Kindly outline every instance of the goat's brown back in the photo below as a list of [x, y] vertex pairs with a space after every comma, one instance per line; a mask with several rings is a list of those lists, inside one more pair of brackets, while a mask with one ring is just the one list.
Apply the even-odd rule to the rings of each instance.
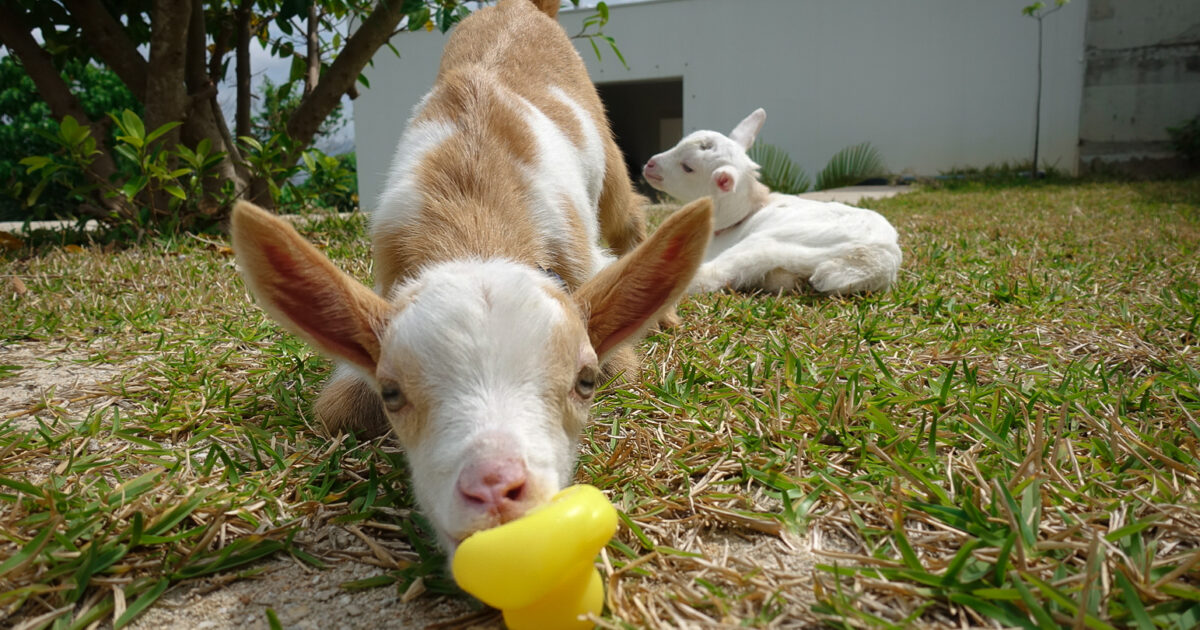
[[553, 92], [559, 89], [588, 115], [603, 140], [605, 156], [605, 173], [598, 214], [601, 232], [618, 254], [627, 252], [645, 237], [640, 198], [632, 191], [624, 161], [612, 137], [602, 105], [579, 56], [560, 26], [549, 15], [557, 14], [557, 1], [505, 0], [494, 7], [483, 8], [456, 26], [443, 54], [435, 88], [411, 124], [441, 120], [454, 126], [455, 134], [424, 157], [416, 172], [423, 201], [417, 224], [382, 228], [374, 234], [377, 277], [384, 291], [414, 274], [421, 266], [445, 260], [502, 257], [556, 271], [573, 291], [593, 273], [587, 234], [568, 198], [560, 201], [569, 232], [547, 240], [531, 218], [529, 168], [538, 156], [533, 131], [513, 95], [523, 99], [545, 114], [579, 151], [584, 151], [585, 134], [573, 109]]

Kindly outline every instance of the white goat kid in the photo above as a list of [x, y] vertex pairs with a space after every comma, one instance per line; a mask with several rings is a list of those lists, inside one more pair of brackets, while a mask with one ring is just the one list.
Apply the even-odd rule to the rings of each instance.
[[[704, 201], [683, 209], [645, 241], [640, 206], [582, 61], [555, 19], [560, 0], [504, 0], [474, 13], [453, 29], [434, 88], [417, 108], [399, 145], [385, 194], [371, 221], [376, 293], [341, 271], [285, 222], [245, 202], [235, 207], [231, 229], [239, 268], [256, 299], [274, 319], [341, 364], [314, 407], [330, 433], [346, 430], [373, 432], [389, 425], [406, 451], [416, 498], [448, 552], [468, 535], [518, 517], [548, 499], [569, 482], [601, 366], [616, 359], [680, 298], [701, 260], [711, 232], [711, 203]], [[596, 243], [600, 235], [626, 255], [616, 261]]]
[[645, 164], [642, 174], [652, 186], [684, 202], [710, 195], [714, 203], [714, 234], [703, 263], [689, 287], [690, 294], [727, 288], [764, 290], [772, 292], [800, 290], [805, 281], [820, 293], [837, 295], [886, 290], [895, 281], [902, 258], [897, 232], [884, 217], [873, 211], [837, 203], [813, 201], [772, 192], [757, 179], [758, 166], [746, 155], [765, 119], [764, 109], [758, 109], [737, 125], [729, 137], [714, 131], [695, 131], [670, 150], [656, 155]]

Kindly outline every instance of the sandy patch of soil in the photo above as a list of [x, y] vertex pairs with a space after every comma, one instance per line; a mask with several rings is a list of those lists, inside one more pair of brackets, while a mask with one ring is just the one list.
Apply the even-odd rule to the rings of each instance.
[[[273, 610], [282, 627], [299, 630], [375, 630], [381, 628], [500, 628], [499, 615], [465, 599], [419, 592], [420, 586], [405, 594], [390, 586], [351, 591], [342, 588], [341, 584], [386, 574], [386, 569], [345, 558], [331, 558], [326, 569], [316, 569], [290, 558], [277, 557], [253, 567], [254, 577], [231, 582], [221, 576], [175, 586], [130, 626], [131, 630], [157, 630], [161, 628], [191, 628], [197, 630], [239, 629], [264, 630], [268, 628], [267, 609]], [[330, 526], [318, 532], [309, 532], [312, 538], [322, 539], [305, 547], [328, 558], [330, 553], [345, 552], [369, 555], [370, 551], [350, 533], [337, 526]]]
[[88, 353], [74, 348], [29, 342], [0, 345], [0, 365], [17, 367], [16, 371], [0, 370], [0, 421], [14, 420], [19, 430], [30, 430], [38, 426], [32, 414], [21, 413], [40, 405], [51, 404], [67, 415], [82, 417], [94, 407], [111, 404], [102, 385], [117, 379], [123, 366], [87, 363]]

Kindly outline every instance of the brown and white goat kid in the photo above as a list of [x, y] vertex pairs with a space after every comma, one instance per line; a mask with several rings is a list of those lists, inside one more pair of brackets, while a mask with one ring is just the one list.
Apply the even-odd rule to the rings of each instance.
[[[480, 10], [456, 26], [445, 50], [435, 87], [417, 107], [401, 139], [381, 203], [370, 219], [377, 293], [342, 272], [285, 222], [245, 202], [236, 206], [231, 227], [241, 273], [260, 304], [281, 324], [341, 363], [316, 404], [317, 414], [331, 432], [390, 426], [405, 449], [417, 501], [450, 553], [465, 536], [521, 516], [571, 481], [579, 441], [603, 364], [670, 310], [690, 282], [706, 248], [712, 224], [710, 201], [699, 201], [674, 216], [644, 242], [639, 203], [583, 63], [555, 19], [559, 0], [506, 0]], [[617, 261], [597, 244], [601, 235], [619, 251], [632, 250]]]

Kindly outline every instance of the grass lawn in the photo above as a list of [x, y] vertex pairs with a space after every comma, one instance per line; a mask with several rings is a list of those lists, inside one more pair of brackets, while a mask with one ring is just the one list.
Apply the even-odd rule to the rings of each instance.
[[[623, 529], [602, 556], [611, 591], [604, 627], [754, 626], [1195, 628], [1200, 613], [1200, 180], [1151, 183], [965, 184], [872, 203], [899, 229], [906, 258], [898, 284], [890, 293], [849, 299], [725, 293], [685, 300], [682, 327], [646, 340], [642, 375], [599, 395], [577, 476], [604, 489], [622, 512]], [[98, 621], [122, 626], [177, 590], [256, 579], [265, 559], [292, 559], [319, 580], [338, 561], [368, 565], [372, 575], [340, 586], [349, 593], [384, 591], [412, 604], [461, 600], [411, 503], [400, 452], [388, 441], [329, 440], [314, 430], [310, 405], [330, 364], [268, 320], [246, 295], [225, 242], [181, 238], [123, 249], [38, 242], [4, 254], [0, 280], [0, 450], [0, 624], [84, 628]], [[370, 274], [361, 218], [318, 220], [304, 229], [339, 264], [367, 282]], [[362, 553], [331, 551], [304, 536], [318, 527], [351, 532]], [[74, 375], [49, 389], [24, 385], [57, 373]], [[268, 606], [258, 606], [262, 628], [280, 616]], [[332, 602], [323, 615], [351, 628]]]

